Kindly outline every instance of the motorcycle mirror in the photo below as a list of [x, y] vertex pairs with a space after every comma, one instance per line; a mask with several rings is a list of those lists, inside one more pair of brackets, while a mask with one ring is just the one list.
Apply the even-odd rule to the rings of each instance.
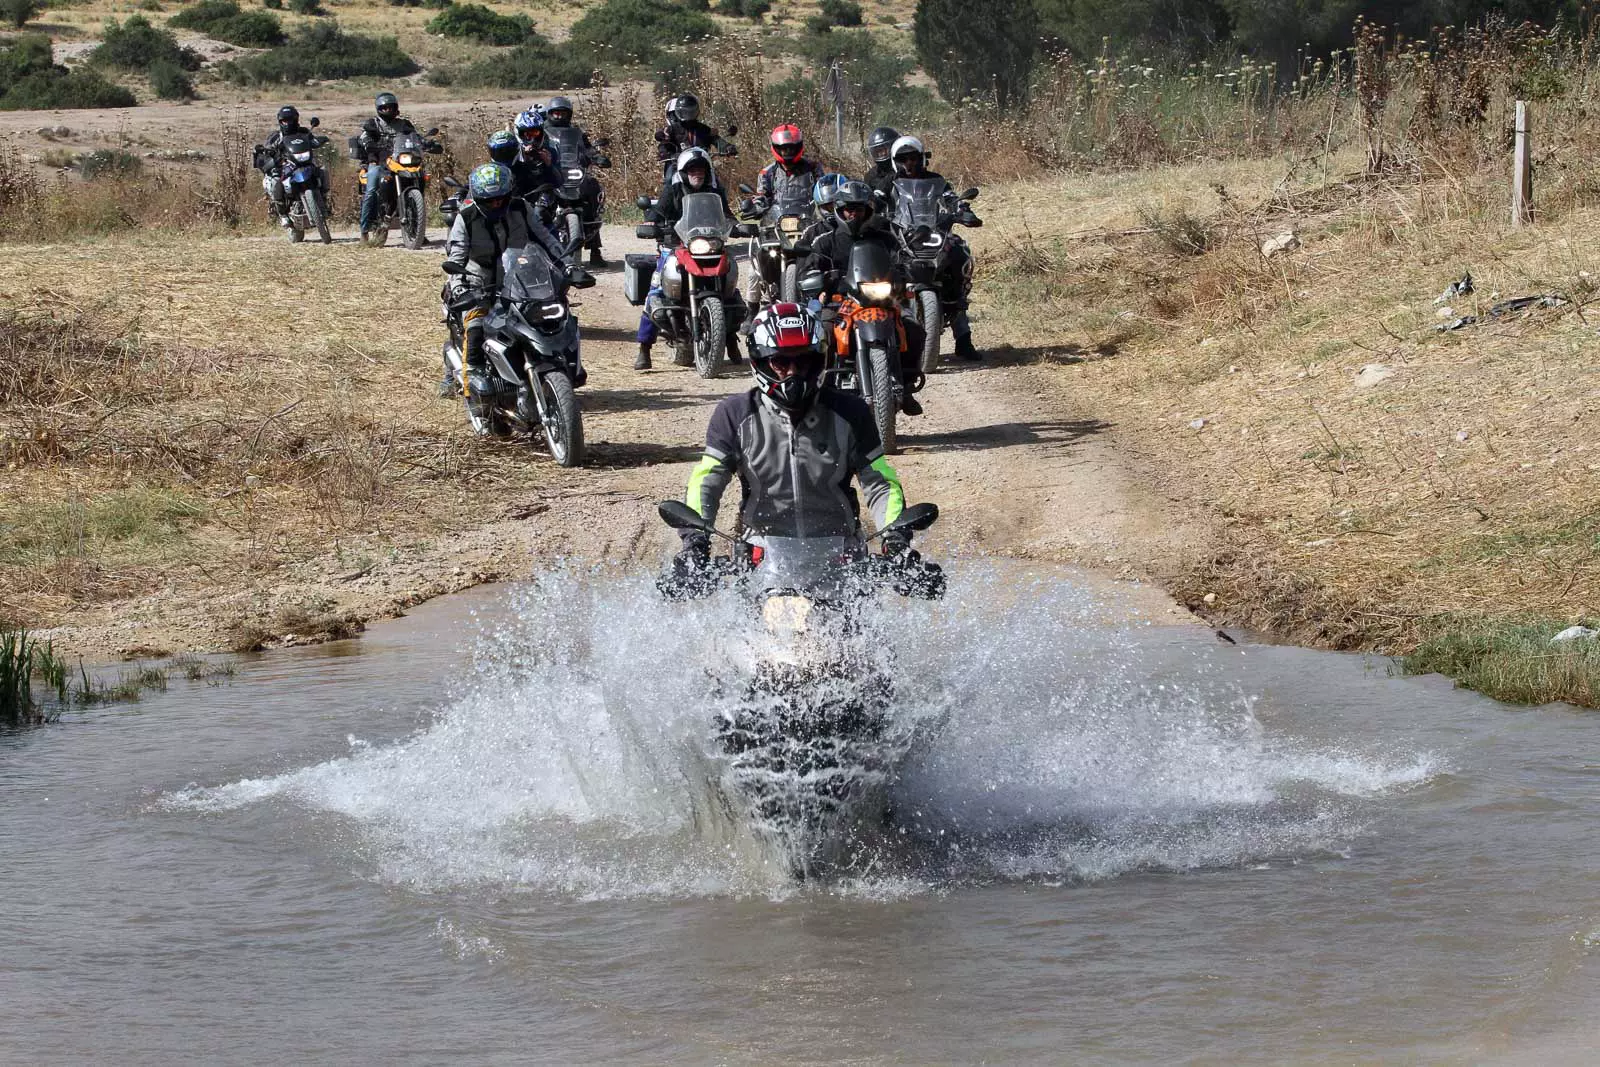
[[680, 530], [688, 529], [711, 533], [716, 532], [712, 525], [681, 500], [666, 500], [658, 504], [658, 514], [669, 527]]
[[320, 121], [318, 117], [314, 116], [309, 119], [309, 127], [314, 129], [320, 126]]
[[752, 196], [754, 192], [753, 188], [746, 183], [740, 182], [737, 187], [738, 191], [748, 196]]
[[447, 188], [456, 189], [463, 188], [462, 184], [456, 179], [450, 176], [445, 176], [442, 180]]
[[635, 200], [636, 206], [643, 210], [648, 210], [651, 205], [651, 198], [647, 195], [640, 195]]
[[728, 137], [736, 136], [739, 130], [739, 126], [736, 124], [730, 124], [728, 128]]
[[799, 290], [808, 296], [814, 296], [821, 293], [825, 287], [823, 274], [819, 271], [811, 271], [801, 277], [798, 282]]
[[645, 223], [636, 227], [636, 237], [645, 240], [656, 240], [659, 235], [657, 226], [652, 223]]
[[441, 264], [441, 270], [448, 275], [457, 276], [465, 274], [466, 270], [465, 266], [453, 261], [447, 260]]
[[429, 137], [433, 137], [438, 135], [440, 131], [438, 127], [434, 127], [429, 129], [424, 136]]
[[979, 195], [979, 190], [975, 187], [970, 187], [960, 195], [959, 199], [963, 201], [968, 201], [975, 200]]
[[814, 253], [814, 249], [811, 245], [803, 243], [797, 243], [791, 247], [791, 251], [795, 254], [801, 256], [808, 256]]
[[878, 538], [891, 531], [919, 531], [927, 529], [937, 521], [940, 512], [936, 504], [924, 503], [905, 508], [897, 519], [872, 536], [869, 541]]

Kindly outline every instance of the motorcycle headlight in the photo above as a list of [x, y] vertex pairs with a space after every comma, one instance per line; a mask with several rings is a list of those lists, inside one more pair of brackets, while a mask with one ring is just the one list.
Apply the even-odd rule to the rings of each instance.
[[932, 233], [925, 237], [923, 243], [925, 247], [934, 248], [940, 247], [944, 242], [944, 238], [942, 234]]
[[888, 299], [892, 293], [892, 283], [888, 281], [871, 281], [861, 283], [860, 288], [862, 295], [869, 300], [879, 301]]
[[801, 219], [796, 216], [785, 216], [780, 221], [780, 230], [786, 234], [791, 234], [798, 233], [801, 228]]
[[303, 163], [310, 163], [312, 156], [312, 152], [293, 152], [293, 158], [296, 162]]
[[583, 170], [579, 168], [573, 168], [568, 170], [566, 176], [568, 181], [580, 181], [584, 176]]
[[559, 321], [567, 315], [567, 309], [564, 304], [554, 302], [545, 304], [540, 307], [539, 322], [550, 322]]
[[776, 635], [784, 635], [804, 633], [808, 628], [808, 618], [813, 606], [810, 599], [800, 596], [772, 596], [763, 603], [763, 617], [769, 631]]
[[722, 242], [718, 239], [698, 237], [690, 240], [688, 244], [688, 249], [691, 256], [708, 256], [720, 252], [722, 247]]
[[398, 155], [398, 162], [404, 166], [415, 166], [417, 161], [415, 156], [409, 153]]

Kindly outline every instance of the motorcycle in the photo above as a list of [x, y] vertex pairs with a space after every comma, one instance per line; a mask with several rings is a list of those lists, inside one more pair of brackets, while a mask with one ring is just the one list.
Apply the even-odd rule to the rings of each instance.
[[898, 178], [895, 182], [895, 210], [891, 225], [901, 247], [902, 263], [911, 281], [911, 303], [925, 334], [919, 365], [923, 374], [932, 374], [938, 367], [943, 327], [952, 314], [965, 307], [966, 291], [970, 284], [972, 264], [969, 256], [964, 261], [964, 277], [954, 277], [954, 244], [951, 233], [953, 225], [978, 226], [982, 224], [967, 204], [978, 196], [977, 188], [970, 188], [957, 197], [942, 179]]
[[[841, 391], [857, 393], [870, 405], [885, 453], [896, 452], [896, 419], [903, 387], [900, 369], [907, 346], [907, 334], [901, 311], [905, 289], [896, 272], [892, 254], [880, 244], [858, 243], [851, 250], [849, 262], [839, 278], [844, 288], [823, 308], [819, 319], [831, 329], [831, 343], [823, 374], [823, 383]], [[817, 297], [827, 288], [822, 273], [813, 271], [800, 280], [801, 293], [808, 298]], [[922, 375], [909, 383], [912, 392], [921, 388]]]
[[[328, 176], [316, 158], [317, 150], [329, 142], [326, 136], [306, 132], [296, 134], [283, 141], [273, 154], [259, 144], [255, 149], [259, 169], [266, 173], [274, 173], [283, 190], [282, 210], [289, 223], [288, 234], [292, 243], [302, 243], [308, 230], [316, 229], [322, 243], [326, 244], [332, 241], [327, 219]], [[318, 117], [312, 117], [308, 124], [313, 130], [320, 125]]]
[[[484, 348], [490, 372], [489, 387], [482, 396], [469, 396], [464, 400], [469, 421], [476, 432], [498, 437], [542, 431], [549, 453], [563, 468], [582, 465], [585, 451], [582, 421], [575, 391], [587, 377], [581, 366], [579, 328], [567, 301], [568, 275], [538, 245], [506, 250], [501, 259], [502, 283], [484, 320]], [[446, 366], [457, 381], [465, 381], [463, 312], [480, 302], [481, 294], [471, 292], [445, 304], [444, 313], [450, 334], [443, 353]], [[579, 271], [569, 284], [578, 289], [595, 285], [594, 277]], [[465, 275], [467, 268], [447, 260], [442, 269], [451, 276]]]
[[449, 194], [441, 201], [440, 212], [444, 227], [447, 233], [452, 228], [464, 202], [467, 198], [467, 187], [453, 176], [447, 176], [441, 179]]
[[[603, 156], [586, 159], [583, 130], [576, 127], [546, 127], [546, 138], [562, 183], [554, 189], [555, 208], [553, 229], [559, 238], [568, 245], [591, 243], [599, 231], [605, 200], [604, 190], [588, 171], [590, 164], [603, 168], [610, 167], [610, 160]], [[605, 147], [606, 141], [596, 142], [596, 147]]]
[[[732, 542], [734, 557], [716, 559], [708, 575], [687, 595], [707, 595], [731, 579], [752, 604], [761, 626], [751, 635], [748, 667], [721, 684], [725, 699], [712, 728], [713, 757], [721, 766], [714, 780], [725, 814], [743, 821], [783, 859], [793, 876], [802, 880], [849, 863], [849, 848], [862, 830], [884, 821], [888, 791], [903, 760], [933, 723], [898, 720], [893, 713], [894, 681], [880, 641], [861, 622], [861, 604], [887, 586], [902, 595], [936, 599], [945, 591], [942, 571], [909, 552], [897, 559], [870, 555], [870, 543], [887, 532], [925, 530], [939, 517], [934, 504], [915, 505], [871, 538], [737, 538], [720, 532], [681, 501], [665, 501], [657, 509], [664, 522], [678, 530], [697, 530]], [[665, 578], [661, 590], [670, 596], [682, 594]]]
[[739, 190], [751, 198], [744, 203], [742, 217], [760, 219], [758, 232], [750, 247], [750, 263], [758, 278], [757, 303], [763, 306], [778, 301], [797, 303], [801, 300], [799, 290], [799, 267], [802, 253], [798, 250], [803, 234], [815, 220], [815, 206], [809, 193], [774, 202], [765, 197], [752, 197], [753, 189], [741, 183]]
[[[383, 164], [382, 189], [379, 194], [379, 217], [374, 228], [365, 235], [364, 241], [377, 247], [387, 243], [389, 229], [399, 224], [406, 248], [415, 250], [426, 244], [427, 211], [425, 194], [429, 177], [424, 156], [441, 152], [443, 145], [431, 139], [440, 132], [434, 127], [424, 135], [406, 133], [398, 134]], [[358, 204], [364, 200], [367, 186], [367, 166], [358, 167], [356, 194]], [[352, 153], [359, 162], [363, 159], [358, 136], [350, 139]]]
[[[665, 258], [661, 261], [659, 294], [639, 293], [637, 285], [629, 285], [628, 298], [636, 305], [643, 304], [662, 335], [675, 345], [677, 364], [694, 366], [702, 378], [712, 378], [723, 368], [729, 331], [738, 327], [746, 310], [737, 286], [737, 266], [725, 247], [730, 236], [750, 237], [754, 227], [730, 221], [718, 193], [690, 193], [683, 198], [681, 215], [670, 234], [662, 234], [657, 223], [645, 223], [636, 228], [638, 238], [658, 241]], [[639, 197], [639, 206], [647, 211], [655, 203], [648, 197]]]

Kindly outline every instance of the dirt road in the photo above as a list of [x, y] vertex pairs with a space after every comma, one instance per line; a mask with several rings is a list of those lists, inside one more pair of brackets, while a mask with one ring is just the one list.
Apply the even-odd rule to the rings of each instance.
[[[89, 609], [53, 633], [59, 646], [96, 657], [225, 648], [237, 643], [235, 620], [274, 604], [316, 602], [326, 614], [354, 621], [396, 614], [421, 600], [485, 581], [523, 577], [561, 558], [657, 568], [676, 543], [654, 514], [656, 501], [681, 494], [712, 408], [720, 398], [749, 385], [742, 371], [710, 382], [671, 364], [668, 346], [658, 346], [655, 371], [631, 370], [638, 313], [622, 296], [620, 263], [623, 252], [649, 250], [626, 227], [607, 227], [606, 248], [613, 262], [594, 289], [578, 294], [589, 383], [580, 393], [591, 460], [582, 471], [558, 471], [546, 454], [523, 442], [482, 446], [512, 450], [539, 470], [539, 485], [507, 492], [504, 507], [443, 539], [353, 564], [331, 554], [273, 575], [269, 586], [178, 580], [162, 593]], [[953, 366], [933, 378], [922, 395], [927, 415], [901, 421], [901, 453], [895, 460], [912, 501], [935, 500], [945, 517], [919, 542], [932, 556], [949, 559], [991, 554], [1081, 565], [1087, 581], [1115, 590], [1116, 613], [1160, 622], [1192, 619], [1153, 584], [1197, 536], [1175, 505], [1142, 486], [1110, 427], [1073, 405], [1069, 368], [1030, 361], [1029, 354], [1011, 351], [1006, 362]], [[437, 257], [437, 247], [413, 253], [392, 246], [380, 255]], [[348, 234], [321, 255], [342, 253]], [[418, 395], [433, 388], [432, 380], [416, 380]], [[438, 400], [444, 418], [453, 401]], [[415, 297], [436, 307], [430, 292]]]

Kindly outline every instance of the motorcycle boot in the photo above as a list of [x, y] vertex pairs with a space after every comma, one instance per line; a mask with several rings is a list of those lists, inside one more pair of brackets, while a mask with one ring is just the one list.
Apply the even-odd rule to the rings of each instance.
[[589, 265], [592, 267], [604, 267], [608, 265], [607, 260], [603, 256], [601, 247], [597, 238], [595, 242], [589, 246]]
[[970, 362], [980, 361], [982, 357], [981, 353], [977, 350], [973, 342], [970, 331], [955, 336], [955, 354], [958, 359]]
[[484, 336], [481, 324], [474, 324], [470, 313], [465, 333], [463, 390], [467, 396], [478, 399], [486, 399], [495, 395], [496, 389], [484, 350]]
[[649, 370], [652, 366], [650, 345], [641, 343], [633, 365], [633, 369], [638, 370]]

